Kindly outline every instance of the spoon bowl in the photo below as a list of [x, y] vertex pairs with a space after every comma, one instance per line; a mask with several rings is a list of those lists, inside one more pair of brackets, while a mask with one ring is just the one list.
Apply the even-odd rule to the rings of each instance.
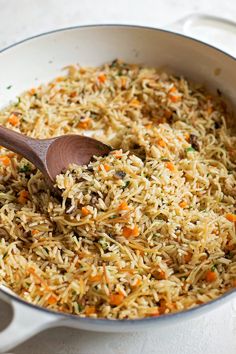
[[80, 135], [66, 135], [48, 139], [34, 139], [1, 126], [0, 127], [0, 145], [23, 156], [37, 167], [42, 172], [50, 186], [54, 185], [56, 176], [66, 169], [70, 164], [87, 165], [94, 156], [103, 156], [108, 154], [112, 149], [111, 147], [95, 139]]

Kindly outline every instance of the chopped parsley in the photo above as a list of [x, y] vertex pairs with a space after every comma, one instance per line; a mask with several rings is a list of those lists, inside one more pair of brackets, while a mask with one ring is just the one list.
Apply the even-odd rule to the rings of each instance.
[[186, 149], [187, 154], [189, 152], [195, 152], [196, 150], [192, 147], [190, 147]]
[[122, 187], [123, 189], [127, 188], [130, 184], [130, 181], [126, 181], [124, 186]]
[[5, 88], [8, 90], [12, 88], [12, 85], [10, 85]]
[[27, 164], [25, 165], [23, 165], [23, 166], [19, 168], [19, 172], [26, 173], [31, 171], [31, 167]]

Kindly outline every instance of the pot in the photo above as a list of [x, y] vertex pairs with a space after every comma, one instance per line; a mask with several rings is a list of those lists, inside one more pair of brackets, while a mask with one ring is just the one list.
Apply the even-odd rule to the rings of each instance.
[[[26, 40], [4, 49], [0, 54], [0, 90], [1, 104], [5, 105], [26, 89], [47, 82], [60, 74], [63, 67], [78, 62], [82, 65], [96, 66], [119, 58], [132, 63], [140, 63], [149, 66], [164, 67], [176, 74], [181, 74], [190, 79], [203, 84], [215, 92], [219, 88], [230, 102], [232, 109], [236, 110], [236, 59], [218, 49], [186, 36], [165, 30], [144, 27], [123, 25], [96, 25], [62, 29], [43, 34]], [[0, 334], [0, 353], [9, 350], [39, 332], [50, 327], [65, 326], [93, 331], [112, 332], [124, 332], [142, 330], [150, 328], [162, 328], [174, 329], [179, 323], [205, 314], [209, 311], [213, 311], [224, 304], [231, 304], [231, 300], [235, 297], [236, 290], [230, 291], [219, 298], [206, 304], [179, 313], [160, 316], [155, 318], [149, 318], [133, 320], [116, 320], [81, 318], [77, 316], [54, 312], [25, 302], [14, 294], [4, 286], [0, 286], [0, 298], [10, 304], [13, 309], [13, 317], [11, 323]], [[186, 31], [195, 21], [203, 21], [203, 24], [212, 25], [220, 24], [227, 27], [227, 30], [235, 31], [236, 25], [231, 22], [207, 16], [187, 17], [171, 26], [171, 30]], [[11, 90], [7, 89], [11, 84]]]

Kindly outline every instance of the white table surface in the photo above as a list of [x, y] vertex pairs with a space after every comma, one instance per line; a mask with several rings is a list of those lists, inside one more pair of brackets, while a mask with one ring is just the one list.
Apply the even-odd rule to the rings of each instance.
[[[25, 38], [39, 33], [59, 28], [81, 24], [106, 23], [122, 23], [148, 25], [155, 27], [163, 27], [191, 13], [204, 13], [222, 17], [236, 21], [236, 0], [230, 0], [105, 0], [0, 0], [0, 49]], [[118, 334], [94, 333], [66, 328], [51, 329], [39, 334], [10, 352], [18, 354], [151, 354], [236, 354], [236, 304], [230, 303], [206, 315], [179, 325], [175, 330], [170, 332], [167, 339], [163, 332], [154, 329], [146, 332]], [[209, 39], [204, 32], [204, 39], [224, 48], [230, 52], [236, 53], [234, 44], [229, 36], [209, 32]], [[0, 301], [0, 327], [7, 323], [11, 316], [10, 308]]]

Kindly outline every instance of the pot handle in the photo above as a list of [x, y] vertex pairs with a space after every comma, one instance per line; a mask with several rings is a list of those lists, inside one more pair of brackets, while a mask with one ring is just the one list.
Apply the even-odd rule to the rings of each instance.
[[58, 316], [36, 309], [32, 307], [28, 306], [22, 302], [13, 299], [9, 300], [9, 297], [5, 294], [1, 293], [1, 299], [7, 302], [12, 306], [13, 310], [13, 316], [10, 323], [4, 330], [0, 332], [0, 353], [4, 353], [10, 350], [16, 346], [20, 344], [29, 338], [45, 329], [59, 325], [59, 321]]
[[165, 29], [180, 33], [203, 41], [214, 46], [218, 47], [232, 55], [236, 56], [236, 22], [231, 21], [226, 19], [209, 15], [201, 14], [191, 14], [165, 27]]

